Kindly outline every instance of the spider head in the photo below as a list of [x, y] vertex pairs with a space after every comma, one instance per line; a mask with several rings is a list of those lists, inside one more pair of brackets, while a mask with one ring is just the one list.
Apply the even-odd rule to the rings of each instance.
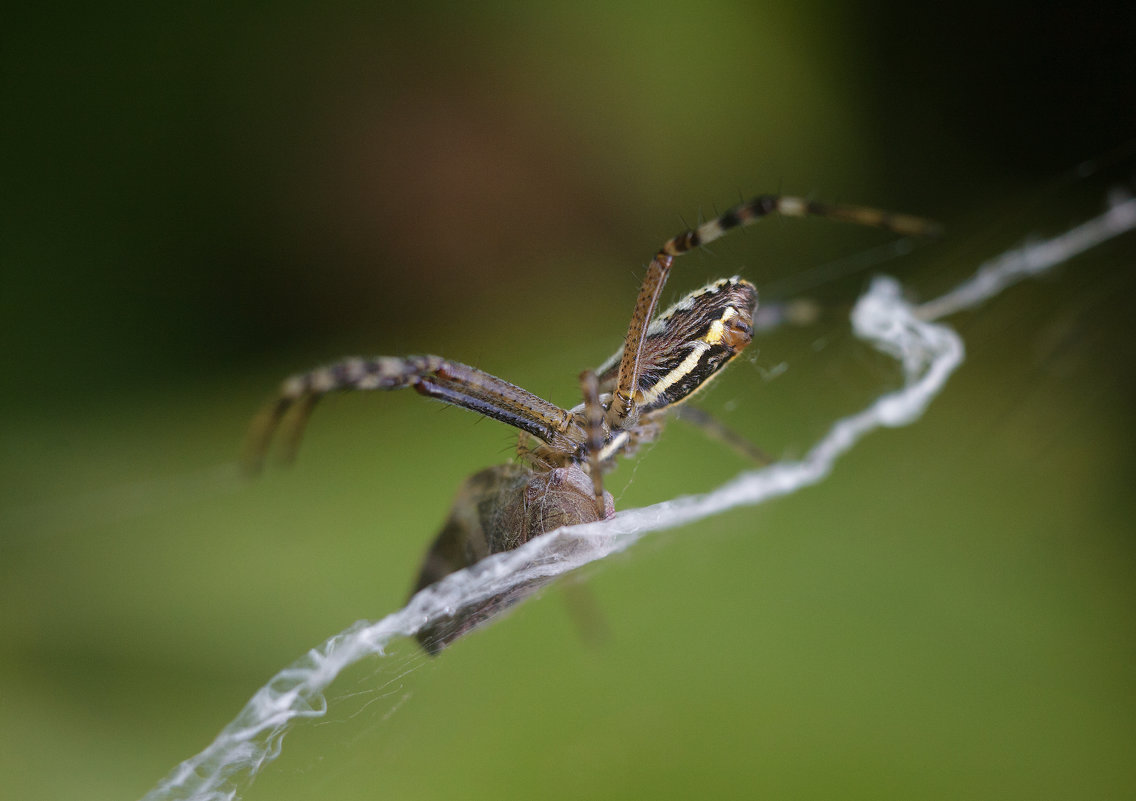
[[644, 340], [642, 367], [639, 380], [639, 412], [644, 413], [654, 411], [684, 400], [704, 386], [732, 359], [748, 345], [753, 335], [752, 320], [757, 304], [757, 291], [753, 284], [736, 276], [717, 281], [689, 294], [653, 321]]

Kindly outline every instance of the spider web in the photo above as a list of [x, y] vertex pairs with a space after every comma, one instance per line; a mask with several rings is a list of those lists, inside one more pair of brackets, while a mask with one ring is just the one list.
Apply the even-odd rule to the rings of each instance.
[[[432, 620], [482, 604], [505, 593], [550, 580], [630, 546], [651, 532], [683, 525], [744, 505], [753, 505], [824, 481], [840, 457], [876, 428], [906, 426], [919, 418], [964, 359], [964, 345], [956, 331], [938, 321], [952, 313], [978, 305], [1015, 283], [1060, 265], [1097, 245], [1136, 228], [1136, 198], [1114, 196], [1104, 213], [1055, 237], [1011, 250], [980, 266], [972, 277], [939, 297], [917, 306], [905, 301], [900, 283], [887, 277], [876, 278], [851, 312], [854, 334], [902, 365], [903, 387], [881, 395], [861, 411], [837, 420], [803, 458], [740, 474], [713, 491], [619, 512], [610, 520], [553, 531], [512, 552], [495, 555], [416, 594], [404, 608], [376, 622], [362, 621], [329, 639], [275, 675], [203, 751], [180, 764], [145, 796], [145, 801], [176, 798], [209, 801], [238, 798], [262, 769], [280, 755], [285, 734], [306, 719], [324, 718], [328, 711], [327, 690], [352, 667], [367, 659], [387, 656], [393, 644], [413, 635]], [[393, 681], [377, 691], [390, 695]]]

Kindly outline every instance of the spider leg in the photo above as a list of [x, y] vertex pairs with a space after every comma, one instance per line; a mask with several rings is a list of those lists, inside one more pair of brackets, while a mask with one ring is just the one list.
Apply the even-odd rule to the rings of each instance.
[[601, 520], [605, 515], [605, 509], [601, 460], [600, 454], [605, 440], [603, 425], [604, 410], [599, 399], [597, 375], [593, 371], [587, 370], [580, 374], [580, 381], [583, 399], [586, 440], [586, 449], [590, 474], [594, 490], [596, 508]]
[[685, 405], [674, 407], [674, 414], [677, 418], [698, 428], [708, 437], [724, 444], [740, 455], [756, 463], [763, 465], [771, 464], [773, 460], [762, 450], [748, 440], [725, 425], [703, 409]]
[[722, 237], [732, 228], [750, 225], [774, 213], [792, 217], [820, 216], [867, 226], [877, 227], [904, 235], [935, 235], [939, 231], [937, 224], [909, 215], [895, 214], [860, 206], [824, 204], [795, 197], [776, 195], [762, 195], [732, 208], [718, 217], [683, 233], [665, 242], [650, 263], [635, 306], [624, 343], [611, 403], [605, 414], [611, 432], [633, 428], [639, 416], [636, 399], [643, 356], [643, 343], [655, 313], [659, 297], [668, 277], [674, 258]]
[[392, 390], [410, 387], [426, 396], [485, 415], [519, 429], [560, 450], [572, 451], [585, 440], [585, 433], [573, 414], [523, 389], [475, 368], [432, 355], [405, 357], [351, 358], [289, 378], [283, 384], [278, 398], [264, 407], [254, 419], [247, 438], [242, 459], [246, 472], [255, 473], [261, 469], [271, 440], [278, 429], [283, 429], [282, 458], [286, 461], [293, 459], [308, 418], [318, 399], [331, 392], [359, 390]]

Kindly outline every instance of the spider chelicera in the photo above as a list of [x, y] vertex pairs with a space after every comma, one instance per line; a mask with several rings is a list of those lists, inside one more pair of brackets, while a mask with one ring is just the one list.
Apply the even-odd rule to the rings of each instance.
[[[650, 262], [622, 347], [600, 367], [579, 375], [583, 403], [567, 410], [486, 372], [436, 356], [350, 358], [286, 379], [278, 397], [253, 419], [243, 460], [249, 472], [259, 472], [273, 434], [283, 428], [282, 459], [290, 462], [316, 400], [331, 392], [351, 390], [390, 390], [411, 387], [422, 394], [503, 422], [520, 430], [517, 461], [483, 469], [462, 485], [445, 525], [425, 556], [414, 592], [493, 553], [507, 551], [558, 527], [601, 520], [614, 514], [612, 495], [603, 489], [603, 474], [619, 455], [628, 455], [660, 433], [665, 417], [715, 377], [750, 342], [758, 292], [753, 284], [737, 276], [718, 280], [692, 292], [657, 317], [654, 313], [675, 257], [721, 237], [732, 228], [749, 225], [773, 213], [794, 217], [821, 216], [909, 235], [932, 235], [935, 225], [923, 219], [855, 206], [823, 204], [788, 196], [762, 195], [666, 242]], [[433, 622], [419, 634], [419, 641], [433, 654], [498, 608], [516, 599], [512, 594], [487, 606]], [[691, 416], [713, 430], [718, 425], [699, 415]]]

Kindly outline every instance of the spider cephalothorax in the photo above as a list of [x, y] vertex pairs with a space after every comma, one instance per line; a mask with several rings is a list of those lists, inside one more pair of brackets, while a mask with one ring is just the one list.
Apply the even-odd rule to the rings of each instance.
[[[253, 420], [243, 460], [250, 471], [259, 471], [272, 436], [279, 427], [285, 429], [284, 459], [293, 457], [305, 424], [316, 401], [328, 392], [350, 390], [387, 390], [411, 387], [424, 395], [483, 414], [520, 430], [517, 462], [487, 468], [468, 479], [459, 492], [447, 522], [426, 555], [415, 587], [416, 591], [491, 554], [509, 550], [555, 528], [602, 519], [613, 514], [612, 498], [603, 488], [603, 474], [616, 460], [659, 434], [665, 418], [706, 384], [750, 343], [757, 293], [754, 285], [736, 276], [715, 281], [689, 294], [661, 314], [654, 314], [674, 258], [774, 212], [789, 216], [822, 216], [907, 234], [929, 235], [935, 227], [922, 219], [860, 207], [823, 205], [793, 197], [762, 195], [666, 242], [649, 264], [622, 347], [597, 369], [584, 371], [579, 378], [583, 402], [570, 409], [561, 408], [521, 388], [475, 368], [435, 356], [351, 358], [287, 379], [277, 398]], [[520, 594], [516, 591], [430, 624], [418, 637], [432, 653]], [[709, 428], [721, 427], [699, 414], [682, 415]]]

